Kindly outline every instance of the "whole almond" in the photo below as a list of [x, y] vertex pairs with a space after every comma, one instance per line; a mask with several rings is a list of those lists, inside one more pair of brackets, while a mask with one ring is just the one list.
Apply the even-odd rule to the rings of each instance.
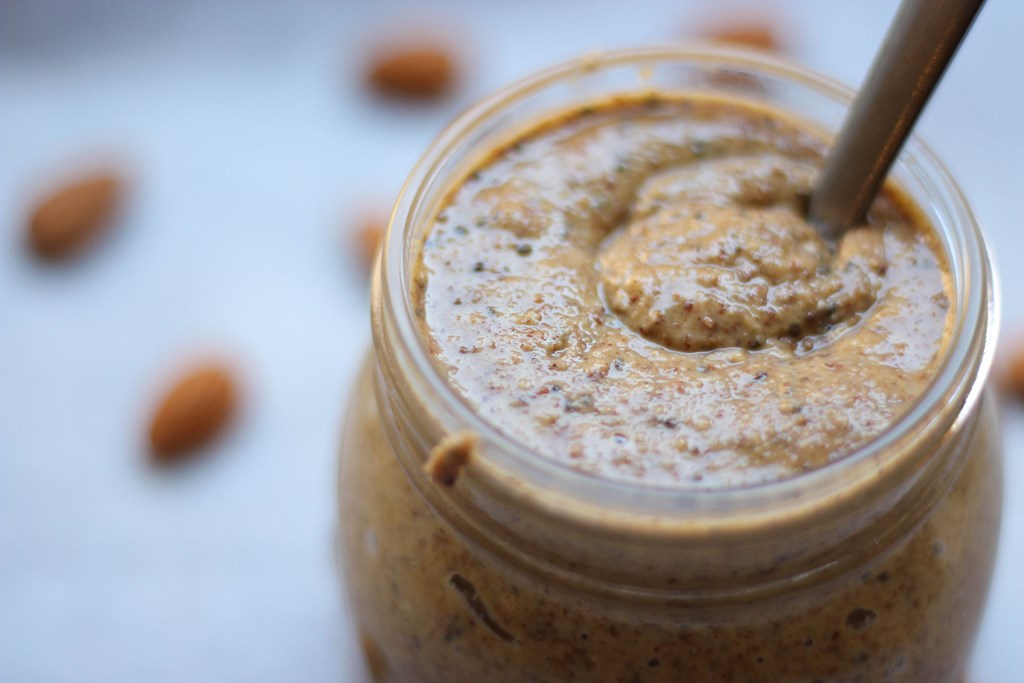
[[455, 68], [453, 59], [446, 50], [439, 46], [422, 46], [397, 49], [379, 54], [370, 66], [368, 81], [371, 86], [383, 94], [421, 100], [437, 98], [444, 94], [451, 88], [455, 78]]
[[359, 226], [354, 235], [354, 247], [361, 267], [368, 273], [373, 267], [382, 243], [386, 228], [386, 221], [379, 217], [369, 217]]
[[208, 366], [194, 370], [180, 379], [165, 396], [159, 406], [152, 421], [149, 435], [153, 457], [158, 462], [173, 462], [205, 445], [221, 432], [235, 411], [236, 397], [235, 385], [230, 374], [223, 367]]
[[1008, 353], [1003, 364], [1001, 376], [999, 384], [1004, 391], [1018, 400], [1024, 401], [1024, 346], [1019, 346]]
[[362, 647], [366, 666], [369, 671], [372, 683], [383, 683], [388, 677], [390, 673], [388, 662], [386, 656], [378, 643], [365, 633], [360, 633], [360, 643]]
[[709, 39], [718, 42], [754, 48], [766, 51], [778, 51], [781, 47], [781, 42], [772, 27], [766, 23], [762, 23], [751, 20], [746, 22], [719, 26], [708, 31], [704, 36]]
[[53, 261], [66, 259], [78, 253], [107, 230], [119, 203], [123, 184], [119, 178], [108, 172], [99, 172], [82, 178], [55, 191], [39, 203], [31, 215], [27, 236], [29, 245], [40, 258]]

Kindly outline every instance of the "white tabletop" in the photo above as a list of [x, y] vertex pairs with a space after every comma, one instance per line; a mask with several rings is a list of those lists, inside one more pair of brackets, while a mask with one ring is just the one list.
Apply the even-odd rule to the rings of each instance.
[[[451, 2], [431, 7], [411, 2], [148, 3], [46, 0], [0, 7], [0, 681], [357, 681], [361, 677], [350, 625], [344, 617], [331, 559], [337, 441], [345, 396], [368, 340], [366, 288], [343, 234], [368, 207], [389, 204], [415, 159], [442, 125], [474, 98], [548, 64], [598, 49], [666, 42], [690, 31], [711, 2]], [[919, 127], [958, 177], [989, 237], [1002, 270], [1006, 329], [1024, 319], [1024, 271], [1012, 262], [1024, 242], [1019, 210], [1024, 199], [1024, 2], [991, 0]], [[30, 199], [72, 161], [86, 159], [113, 154], [133, 169], [132, 201], [114, 236], [80, 261], [61, 268], [41, 267], [25, 256], [21, 230]], [[204, 459], [176, 472], [156, 471], [146, 465], [144, 430], [155, 392], [190, 356], [222, 353], [242, 369], [247, 397], [238, 427]], [[1024, 415], [1016, 406], [1005, 411], [1007, 500], [997, 576], [972, 668], [979, 683], [1019, 683], [1024, 594]], [[405, 110], [365, 96], [360, 67], [367, 46], [397, 25], [459, 31], [468, 69], [457, 96], [438, 106]], [[890, 0], [848, 3], [792, 0], [771, 5], [792, 27], [794, 56], [849, 83], [860, 81], [897, 5]]]

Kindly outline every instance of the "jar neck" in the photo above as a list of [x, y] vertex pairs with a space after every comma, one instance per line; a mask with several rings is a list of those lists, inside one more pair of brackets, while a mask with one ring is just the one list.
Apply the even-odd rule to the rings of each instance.
[[[479, 104], [443, 133], [413, 172], [397, 203], [373, 284], [372, 323], [378, 364], [377, 396], [388, 437], [413, 486], [453, 530], [500, 561], [581, 591], [685, 602], [741, 600], [826, 579], [857, 564], [863, 558], [850, 550], [870, 546], [879, 555], [925, 514], [958, 472], [977, 423], [977, 409], [992, 353], [997, 322], [992, 275], [981, 236], [958, 189], [928, 149], [915, 140], [900, 159], [904, 180], [919, 184], [933, 211], [930, 217], [949, 253], [957, 317], [944, 365], [925, 395], [889, 430], [858, 451], [820, 469], [793, 478], [746, 489], [700, 491], [660, 488], [591, 477], [545, 458], [484, 421], [453, 389], [431, 358], [425, 339], [418, 333], [411, 295], [412, 267], [421, 237], [444, 194], [444, 179], [453, 177], [454, 150], [480, 142], [474, 135], [511, 103], [556, 81], [601, 70], [591, 59], [584, 65], [559, 67]], [[716, 68], [772, 72], [849, 99], [849, 91], [789, 65], [720, 50], [691, 53], [670, 50], [624, 53], [601, 58], [610, 63], [677, 58], [710, 59]], [[429, 453], [445, 436], [471, 430], [479, 439], [478, 453], [453, 486], [438, 486], [427, 477], [423, 466]]]

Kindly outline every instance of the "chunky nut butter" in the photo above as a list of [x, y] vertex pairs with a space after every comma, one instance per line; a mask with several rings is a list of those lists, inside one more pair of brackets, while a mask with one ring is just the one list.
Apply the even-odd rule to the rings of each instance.
[[869, 224], [849, 231], [836, 246], [827, 244], [804, 218], [803, 204], [813, 185], [823, 143], [779, 114], [716, 99], [647, 100], [585, 107], [530, 132], [495, 153], [460, 183], [423, 243], [415, 281], [422, 333], [456, 389], [483, 414], [546, 457], [563, 459], [576, 468], [601, 476], [670, 484], [699, 482], [706, 487], [764, 482], [820, 467], [881, 432], [918, 396], [934, 375], [950, 313], [946, 267], [933, 235], [907, 202], [890, 190], [875, 206]]

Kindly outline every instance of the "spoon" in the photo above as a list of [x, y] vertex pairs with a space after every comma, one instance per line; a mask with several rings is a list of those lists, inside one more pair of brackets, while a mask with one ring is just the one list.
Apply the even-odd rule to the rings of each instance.
[[865, 82], [860, 90], [828, 155], [817, 185], [811, 196], [808, 208], [810, 220], [826, 236], [836, 238], [847, 228], [864, 222], [865, 215], [905, 140], [985, 0], [903, 0]]

